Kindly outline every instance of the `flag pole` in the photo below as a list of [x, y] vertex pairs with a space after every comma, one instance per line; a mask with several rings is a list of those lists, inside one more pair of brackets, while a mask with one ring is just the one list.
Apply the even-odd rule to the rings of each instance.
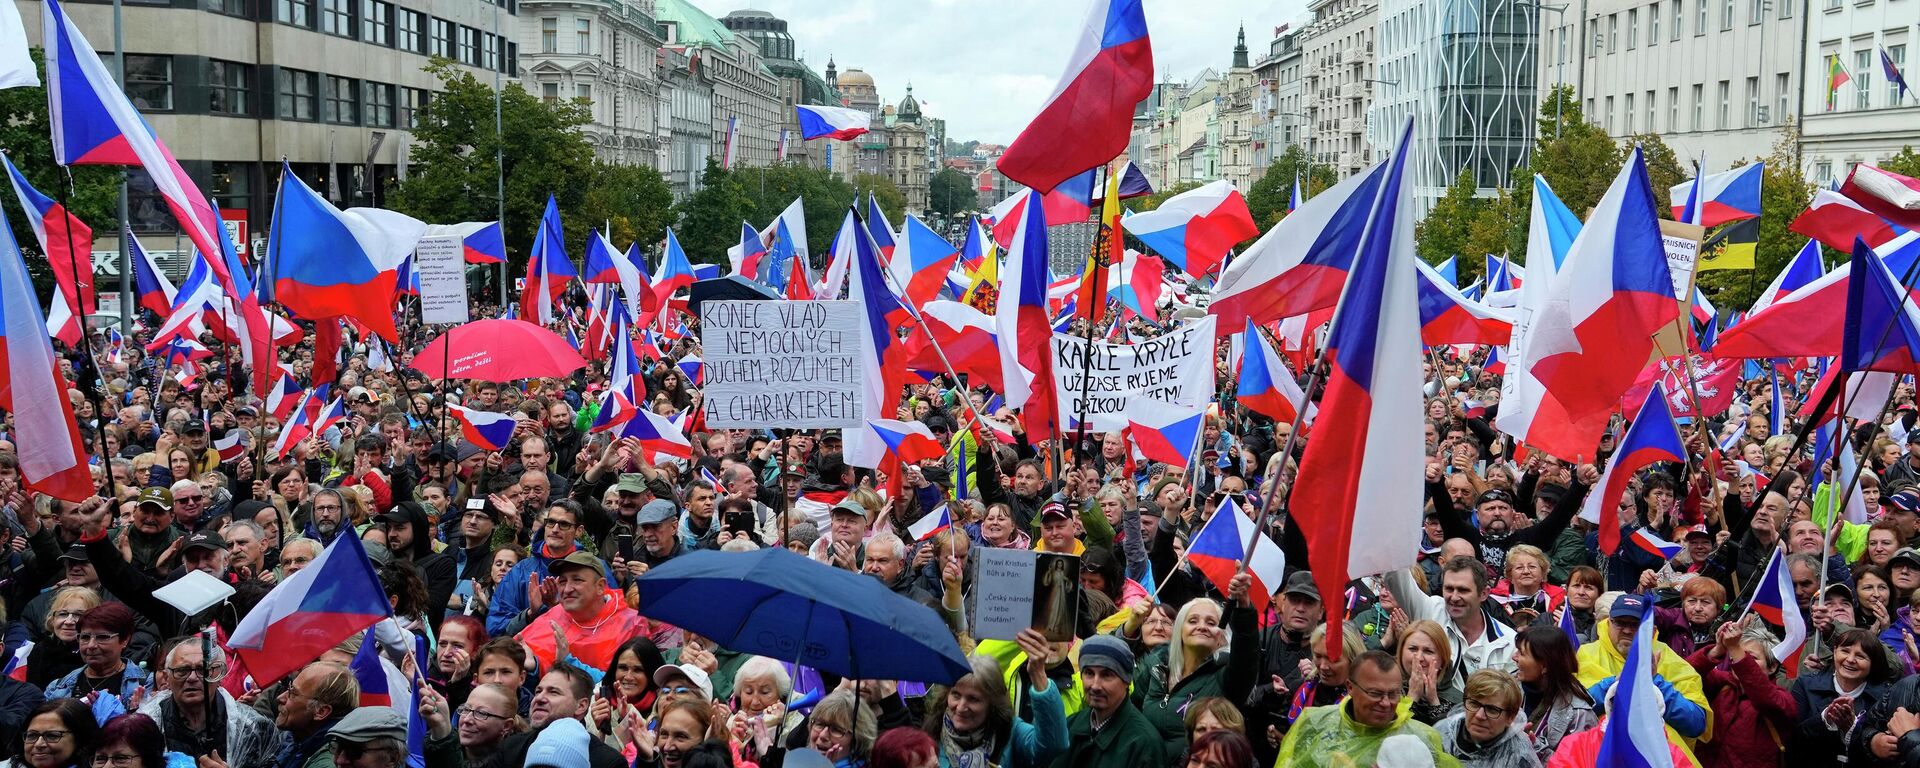
[[[1839, 527], [1840, 515], [1845, 510], [1865, 466], [1871, 446], [1871, 442], [1859, 450], [1853, 470], [1845, 485], [1829, 493], [1828, 515], [1822, 529], [1821, 567], [1818, 575], [1819, 583], [1813, 601], [1821, 601], [1828, 585], [1827, 559], [1833, 546], [1834, 530]], [[1835, 458], [1842, 449], [1853, 454], [1852, 430], [1847, 427], [1844, 403], [1837, 408], [1836, 444]], [[1889, 388], [1889, 394], [1871, 423], [1877, 425], [1897, 397], [1898, 385]], [[1819, 633], [1809, 632], [1812, 649], [1817, 656], [1821, 643]], [[1835, 461], [1835, 479], [1838, 479], [1839, 465]], [[1836, 380], [1836, 389], [1843, 382]]]
[[[1088, 290], [1086, 311], [1085, 346], [1081, 359], [1082, 386], [1080, 400], [1076, 410], [1077, 428], [1074, 439], [1076, 461], [1084, 446], [1087, 429], [1087, 402], [1090, 397], [1092, 347], [1095, 342], [1095, 327], [1100, 316], [1104, 314], [1106, 299], [1104, 291], [1098, 297]], [[1100, 217], [1100, 208], [1090, 213], [1098, 220], [1090, 248], [1088, 260], [1084, 268], [1081, 283], [1075, 290], [1077, 295], [1081, 291], [1100, 286], [1095, 270], [1105, 270], [1108, 253], [1106, 249], [1108, 238], [1101, 228], [1107, 224]], [[1102, 190], [1104, 208], [1104, 194], [1108, 172], [1106, 163], [1097, 167], [1092, 187]]]
[[[1281, 462], [1282, 474], [1286, 462], [1291, 460], [1291, 454], [1298, 441], [1305, 415], [1313, 400], [1315, 392], [1325, 381], [1324, 349], [1316, 357], [1309, 373], [1309, 378], [1301, 404], [1297, 407], [1291, 430], [1277, 458]], [[1278, 493], [1280, 480], [1277, 475], [1268, 487], [1252, 533], [1249, 537], [1240, 566], [1240, 571], [1245, 573]], [[1267, 333], [1268, 343], [1278, 345], [1269, 332], [1256, 325], [1260, 332]]]
[[[278, 222], [283, 196], [276, 188], [273, 217], [270, 226], [268, 249], [263, 257], [265, 261], [263, 268], [277, 300], [278, 253], [280, 246], [281, 231]], [[256, 477], [264, 472], [265, 464], [264, 460], [265, 440], [249, 435], [249, 439], [254, 439], [255, 464], [254, 468]], [[272, 320], [270, 314], [267, 321], [268, 342], [270, 353], [267, 359], [262, 364], [276, 366], [277, 353], [271, 352], [273, 343]], [[287, 167], [285, 158], [283, 154], [280, 184], [283, 185]], [[270, 375], [269, 382], [277, 381], [277, 377]], [[267, 404], [263, 399], [262, 408]], [[264, 413], [260, 420], [264, 422]]]
[[[96, 446], [90, 453], [97, 453], [103, 478], [99, 485], [101, 497], [112, 499], [112, 474], [109, 459], [106, 453], [104, 428], [106, 424], [103, 398], [100, 391], [104, 388], [104, 376], [99, 369], [84, 313], [75, 311], [75, 321], [80, 331], [80, 345], [84, 353], [86, 368], [75, 372], [81, 378], [91, 375], [93, 380], [81, 382], [89, 400], [93, 404], [96, 425], [92, 439]], [[76, 309], [84, 310], [84, 299], [81, 283], [82, 273], [78, 270], [73, 241], [72, 224], [77, 218], [67, 204], [67, 195], [61, 195], [58, 202], [68, 221], [64, 226], [69, 266], [74, 278], [74, 295], [71, 300]], [[74, 185], [70, 166], [66, 168], [68, 194], [72, 193]], [[91, 263], [85, 277], [92, 278]]]

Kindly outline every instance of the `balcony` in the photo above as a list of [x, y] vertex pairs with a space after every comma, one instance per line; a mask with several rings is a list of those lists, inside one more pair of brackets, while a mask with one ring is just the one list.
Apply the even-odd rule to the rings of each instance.
[[1371, 59], [1372, 51], [1370, 46], [1364, 49], [1358, 46], [1353, 46], [1342, 51], [1341, 59], [1342, 63], [1349, 64], [1361, 64], [1365, 63]]
[[1342, 84], [1339, 89], [1339, 97], [1343, 99], [1352, 99], [1354, 100], [1363, 99], [1369, 95], [1371, 85], [1364, 82]]

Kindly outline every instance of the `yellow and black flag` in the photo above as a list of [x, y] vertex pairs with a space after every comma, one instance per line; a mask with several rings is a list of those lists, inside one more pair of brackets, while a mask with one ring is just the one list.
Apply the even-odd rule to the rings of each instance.
[[1755, 269], [1755, 256], [1760, 229], [1758, 218], [1751, 218], [1722, 227], [1703, 244], [1698, 264], [1698, 271], [1714, 270]]

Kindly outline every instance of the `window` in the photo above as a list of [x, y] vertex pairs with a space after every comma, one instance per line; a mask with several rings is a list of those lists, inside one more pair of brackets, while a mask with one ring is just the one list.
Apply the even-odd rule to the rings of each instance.
[[541, 37], [542, 53], [558, 53], [557, 39], [558, 31], [558, 20], [554, 18], [541, 18]]
[[402, 8], [397, 10], [396, 24], [398, 28], [398, 48], [411, 52], [422, 53], [426, 51], [424, 40], [425, 16], [419, 12]]
[[1710, 0], [1696, 0], [1696, 13], [1694, 29], [1695, 36], [1704, 36], [1708, 30], [1708, 15]]
[[209, 59], [208, 86], [208, 109], [213, 114], [249, 115], [249, 94], [252, 68], [245, 64]]
[[146, 55], [126, 54], [125, 59], [125, 91], [135, 107], [145, 111], [167, 111], [173, 109], [173, 88], [172, 57], [164, 55]]
[[356, 37], [353, 13], [353, 0], [322, 0], [321, 32], [344, 37]]
[[1620, 35], [1620, 28], [1618, 14], [1610, 14], [1608, 18], [1607, 49], [1607, 53], [1611, 54], [1617, 51]]
[[1842, 6], [1842, 0], [1826, 0], [1825, 9], [1831, 11], [1840, 9]]
[[1645, 131], [1649, 133], [1656, 133], [1656, 95], [1655, 91], [1650, 90], [1645, 93]]
[[422, 116], [422, 112], [428, 105], [432, 97], [432, 92], [424, 89], [407, 87], [402, 89], [402, 107], [400, 127], [410, 129], [418, 127]]
[[1718, 82], [1717, 94], [1718, 102], [1716, 128], [1723, 130], [1729, 128], [1730, 116], [1730, 81], [1724, 80]]
[[429, 54], [436, 57], [452, 58], [453, 43], [455, 26], [452, 22], [437, 18], [431, 18], [430, 27], [431, 32]]
[[304, 120], [316, 120], [318, 107], [317, 96], [317, 73], [282, 68], [279, 72], [278, 95], [278, 112], [281, 119]]
[[516, 76], [518, 75], [517, 59], [517, 43], [509, 40], [504, 43], [504, 65], [501, 71], [505, 74]]
[[1764, 125], [1769, 121], [1761, 105], [1760, 82], [1758, 77], [1748, 77], [1745, 82], [1747, 106], [1747, 118], [1749, 127]]
[[[1894, 69], [1901, 72], [1905, 72], [1905, 44], [1886, 46], [1884, 50], [1888, 59], [1892, 62]], [[1887, 101], [1890, 106], [1900, 106], [1902, 96], [1900, 83], [1890, 80], [1887, 85]]]
[[584, 55], [589, 55], [593, 53], [592, 36], [592, 20], [583, 18], [576, 20], [577, 53]]
[[1855, 63], [1851, 73], [1856, 99], [1856, 109], [1864, 110], [1871, 109], [1872, 75], [1877, 65], [1873, 60], [1874, 56], [1871, 50], [1854, 51]]
[[1656, 46], [1660, 39], [1660, 31], [1661, 20], [1660, 7], [1657, 2], [1649, 6], [1648, 21], [1648, 32], [1646, 42], [1648, 46]]
[[1624, 97], [1625, 108], [1624, 109], [1624, 129], [1621, 135], [1631, 135], [1635, 133], [1635, 103], [1636, 95], [1632, 93], [1627, 93]]
[[205, 5], [207, 10], [217, 13], [244, 18], [249, 18], [251, 9], [248, 0], [206, 0]]
[[1833, 179], [1833, 167], [1831, 161], [1823, 161], [1816, 164], [1815, 169], [1815, 179], [1817, 183], [1824, 186], [1830, 183]]
[[1591, 45], [1586, 46], [1590, 58], [1595, 56], [1599, 51], [1602, 41], [1600, 36], [1598, 19], [1587, 19], [1587, 27], [1584, 41], [1591, 41]]
[[372, 127], [390, 128], [395, 126], [395, 85], [369, 82], [364, 85], [365, 96], [366, 124]]
[[313, 28], [313, 0], [279, 0], [277, 7], [277, 20], [281, 23], [307, 28]]
[[1615, 99], [1612, 95], [1605, 97], [1605, 108], [1603, 128], [1609, 135], [1614, 134]]
[[1557, 57], [1557, 63], [1565, 63], [1568, 59], [1568, 27], [1563, 25], [1558, 29], [1557, 42], [1558, 50]]
[[363, 41], [383, 46], [392, 46], [392, 29], [394, 8], [391, 3], [380, 0], [364, 0], [362, 7], [362, 20], [361, 37]]
[[1791, 112], [1790, 104], [1789, 73], [1779, 73], [1776, 77], [1776, 102], [1775, 111], [1772, 117], [1775, 124], [1785, 124]]
[[1769, 0], [1779, 7], [1778, 19], [1785, 20], [1793, 18], [1793, 6], [1797, 4], [1788, 0]]
[[1751, 25], [1760, 24], [1764, 19], [1764, 14], [1768, 0], [1749, 0], [1749, 16], [1748, 23]]
[[462, 26], [457, 29], [458, 54], [456, 60], [469, 65], [477, 65], [479, 59], [478, 42], [477, 38], [479, 33], [477, 29]]
[[1679, 110], [1680, 100], [1678, 87], [1670, 87], [1667, 94], [1668, 100], [1667, 132], [1680, 132]]
[[1627, 16], [1626, 45], [1626, 50], [1632, 50], [1638, 47], [1638, 39], [1639, 9], [1630, 9]]
[[212, 164], [211, 184], [209, 190], [211, 199], [221, 208], [245, 209], [250, 207], [250, 197], [251, 181], [250, 175], [251, 163], [217, 162]]
[[483, 37], [483, 57], [482, 66], [491, 71], [500, 71], [500, 48], [501, 38], [486, 33]]
[[550, 82], [541, 83], [542, 89], [542, 100], [547, 103], [553, 103], [559, 101], [559, 87], [558, 83]]
[[1734, 23], [1735, 9], [1735, 0], [1722, 0], [1721, 27], [1721, 31], [1727, 31], [1731, 29]]
[[1691, 129], [1696, 131], [1705, 130], [1704, 117], [1704, 97], [1702, 84], [1693, 84], [1691, 93], [1693, 107]]
[[1682, 34], [1685, 0], [1673, 0], [1670, 32], [1672, 41], [1678, 41]]
[[359, 81], [353, 79], [329, 75], [326, 79], [326, 87], [323, 105], [323, 118], [326, 122], [351, 125], [359, 123]]

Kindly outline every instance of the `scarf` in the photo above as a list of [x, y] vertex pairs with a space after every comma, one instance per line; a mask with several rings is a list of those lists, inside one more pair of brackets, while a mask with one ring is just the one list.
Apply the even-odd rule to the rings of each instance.
[[971, 733], [962, 733], [953, 724], [949, 716], [944, 719], [940, 741], [941, 753], [947, 756], [950, 768], [991, 768], [994, 764], [992, 760], [997, 751], [992, 729], [984, 726]]

